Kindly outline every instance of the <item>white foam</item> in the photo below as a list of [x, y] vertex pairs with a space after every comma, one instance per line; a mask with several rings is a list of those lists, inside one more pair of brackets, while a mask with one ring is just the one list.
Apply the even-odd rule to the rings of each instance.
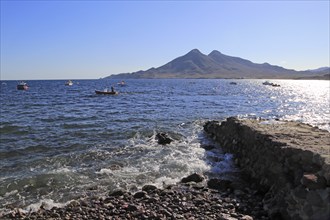
[[73, 172], [75, 171], [68, 169], [70, 168], [65, 167], [61, 167], [61, 168], [56, 169], [49, 172], [49, 174], [57, 174], [66, 173]]
[[100, 171], [94, 172], [97, 174], [105, 174], [109, 175], [113, 173], [113, 170], [104, 168], [103, 167]]
[[6, 197], [14, 195], [18, 193], [18, 190], [12, 190], [14, 191], [7, 192], [2, 196], [5, 197]]
[[51, 199], [43, 199], [36, 203], [31, 204], [22, 210], [24, 212], [35, 212], [39, 210], [41, 206], [45, 209], [48, 210], [52, 209], [54, 207], [62, 208], [63, 207], [69, 203], [71, 201], [64, 203], [53, 202], [55, 201]]
[[262, 121], [258, 124], [272, 125], [273, 124], [284, 124], [286, 123], [282, 121], [272, 120], [267, 120], [266, 121]]

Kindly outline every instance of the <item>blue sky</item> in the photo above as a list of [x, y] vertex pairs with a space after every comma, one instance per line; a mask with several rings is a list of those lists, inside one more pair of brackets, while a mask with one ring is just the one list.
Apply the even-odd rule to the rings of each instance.
[[113, 74], [138, 71], [160, 66], [179, 56], [183, 55], [196, 48], [206, 55], [215, 49], [227, 55], [244, 58], [256, 63], [268, 63], [298, 70], [313, 69], [329, 65], [330, 60], [329, 29], [329, 1], [178, 1], [5, 1], [1, 0], [1, 79], [25, 80], [30, 79], [95, 79]]

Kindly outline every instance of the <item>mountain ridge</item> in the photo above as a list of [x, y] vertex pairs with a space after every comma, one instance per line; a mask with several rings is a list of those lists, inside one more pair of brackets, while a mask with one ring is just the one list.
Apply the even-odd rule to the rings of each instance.
[[223, 54], [215, 49], [207, 55], [203, 54], [197, 49], [193, 49], [184, 55], [178, 57], [163, 65], [156, 68], [154, 67], [147, 70], [141, 70], [136, 72], [111, 75], [105, 78], [127, 79], [130, 78], [203, 78], [276, 78], [289, 79], [309, 77], [325, 75], [329, 73], [329, 69], [322, 69], [319, 71], [298, 71], [291, 69], [286, 69], [280, 66], [272, 65], [268, 63], [257, 64], [249, 60], [238, 57], [230, 56]]

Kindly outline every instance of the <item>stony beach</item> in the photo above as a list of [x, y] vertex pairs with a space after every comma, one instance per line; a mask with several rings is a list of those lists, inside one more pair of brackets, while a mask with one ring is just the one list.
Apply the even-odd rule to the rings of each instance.
[[76, 201], [73, 201], [63, 208], [54, 208], [47, 210], [41, 206], [39, 211], [31, 213], [24, 213], [18, 210], [12, 212], [2, 217], [4, 219], [103, 219], [230, 219], [235, 220], [268, 219], [267, 214], [263, 209], [262, 196], [257, 190], [249, 188], [249, 185], [240, 180], [234, 182], [229, 180], [215, 179], [206, 180], [205, 177], [199, 174], [192, 174], [191, 176], [184, 178], [181, 183], [166, 186], [161, 190], [152, 185], [147, 185], [143, 187], [141, 191], [133, 193], [121, 190], [117, 190], [110, 193], [107, 197], [87, 198]]

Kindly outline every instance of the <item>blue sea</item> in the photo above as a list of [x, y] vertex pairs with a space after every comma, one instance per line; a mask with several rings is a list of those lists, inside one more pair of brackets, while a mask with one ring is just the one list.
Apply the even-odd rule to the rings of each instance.
[[[0, 156], [0, 212], [4, 213], [14, 207], [24, 210], [36, 210], [42, 203], [45, 208], [63, 205], [73, 200], [89, 196], [102, 196], [117, 188], [133, 191], [138, 191], [144, 184], [152, 184], [160, 187], [178, 182], [183, 177], [195, 172], [203, 173], [209, 176], [221, 175], [225, 177], [236, 171], [231, 159], [232, 155], [222, 153], [220, 150], [206, 151], [201, 147], [211, 142], [203, 132], [203, 124], [209, 120], [224, 120], [228, 117], [235, 116], [242, 118], [264, 118], [271, 121], [277, 119], [300, 121], [330, 131], [330, 81], [282, 80], [269, 80], [282, 86], [276, 87], [262, 85], [263, 80], [180, 79], [148, 79], [126, 80], [126, 86], [117, 86], [118, 80], [98, 80], [73, 80], [73, 86], [65, 86], [65, 80], [54, 80], [26, 81], [30, 87], [27, 91], [16, 90], [17, 81], [1, 81]], [[165, 146], [159, 145], [155, 139], [157, 132], [165, 132], [175, 141]], [[96, 95], [95, 90], [101, 90], [115, 86], [118, 95]], [[238, 84], [232, 86], [233, 81]]]

